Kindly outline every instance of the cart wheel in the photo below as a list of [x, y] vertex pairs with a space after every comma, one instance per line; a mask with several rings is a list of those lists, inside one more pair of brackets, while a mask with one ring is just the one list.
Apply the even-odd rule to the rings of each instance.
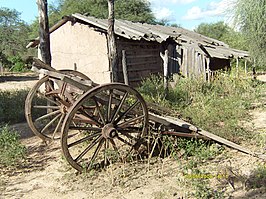
[[126, 85], [118, 83], [112, 83], [110, 84], [100, 85], [93, 88], [82, 95], [72, 106], [64, 120], [62, 130], [61, 144], [64, 156], [70, 164], [74, 168], [81, 172], [85, 170], [100, 168], [106, 165], [120, 160], [125, 161], [132, 160], [140, 157], [141, 153], [145, 148], [143, 145], [143, 139], [146, 134], [148, 123], [148, 113], [145, 101], [139, 93], [134, 89]]
[[[45, 76], [37, 82], [34, 86], [29, 92], [26, 99], [25, 104], [25, 116], [29, 126], [35, 135], [36, 135], [45, 141], [59, 138], [61, 129], [62, 123], [69, 107], [73, 104], [76, 99], [78, 94], [81, 95], [82, 91], [77, 92], [78, 89], [62, 81], [53, 79], [47, 76]], [[84, 79], [89, 80], [87, 76], [79, 72], [75, 71], [64, 70], [60, 72], [73, 76], [80, 77]]]

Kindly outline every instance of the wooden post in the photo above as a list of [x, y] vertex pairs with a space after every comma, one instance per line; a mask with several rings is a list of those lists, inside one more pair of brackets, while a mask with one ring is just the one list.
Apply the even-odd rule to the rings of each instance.
[[118, 81], [117, 72], [117, 53], [115, 40], [114, 29], [115, 18], [114, 17], [114, 0], [108, 0], [108, 13], [109, 11], [108, 19], [108, 23], [107, 38], [108, 52], [109, 64], [109, 68], [111, 72], [111, 82], [115, 82]]
[[169, 68], [168, 69], [169, 61], [169, 52], [167, 48], [166, 48], [164, 52], [165, 53], [160, 52], [160, 55], [163, 60], [164, 76], [164, 88], [167, 94], [168, 88], [168, 84], [169, 74], [169, 70], [168, 72]]
[[254, 58], [254, 63], [252, 68], [253, 74], [253, 79], [254, 79], [258, 78], [256, 76], [256, 60]]
[[201, 54], [202, 64], [203, 72], [203, 76], [205, 82], [206, 80], [206, 72], [205, 59], [205, 55], [203, 54]]
[[245, 73], [247, 76], [247, 60], [245, 58]]
[[210, 58], [207, 57], [206, 59], [207, 69], [207, 81], [210, 82]]
[[44, 63], [51, 65], [51, 61], [50, 42], [49, 23], [48, 19], [47, 0], [37, 0], [38, 9], [39, 15], [39, 34], [40, 42], [39, 47], [41, 55], [41, 58]]
[[3, 77], [4, 72], [2, 63], [1, 62], [0, 60], [0, 75], [2, 75]]
[[238, 74], [236, 74], [238, 78], [239, 74], [239, 60], [237, 56], [236, 61], [236, 72]]
[[126, 51], [124, 50], [122, 50], [122, 66], [123, 70], [124, 82], [126, 85], [129, 85], [128, 74], [126, 60]]

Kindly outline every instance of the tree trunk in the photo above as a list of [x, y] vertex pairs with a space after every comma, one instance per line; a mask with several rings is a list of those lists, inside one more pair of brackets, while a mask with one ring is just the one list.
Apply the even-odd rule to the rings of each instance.
[[114, 0], [108, 0], [108, 9], [109, 13], [108, 20], [107, 41], [108, 45], [108, 50], [109, 66], [111, 73], [111, 81], [114, 82], [118, 81], [117, 74], [117, 53], [115, 40], [114, 29], [114, 24], [115, 20], [114, 15]]
[[40, 42], [39, 46], [42, 60], [44, 62], [47, 64], [51, 65], [51, 60], [50, 45], [49, 28], [47, 4], [47, 0], [37, 0], [38, 9], [39, 13], [39, 34]]

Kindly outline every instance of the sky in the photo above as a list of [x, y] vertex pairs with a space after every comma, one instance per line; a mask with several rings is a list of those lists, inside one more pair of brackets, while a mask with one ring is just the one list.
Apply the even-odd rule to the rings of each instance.
[[[194, 30], [200, 23], [214, 23], [220, 21], [224, 21], [228, 23], [228, 24], [232, 23], [232, 18], [228, 9], [232, 8], [235, 0], [150, 0], [152, 10], [155, 16], [159, 20], [166, 19], [171, 24], [176, 24], [182, 27], [190, 30]], [[21, 19], [28, 23], [30, 23], [35, 19], [38, 14], [38, 8], [37, 10], [36, 0], [0, 0], [0, 7], [5, 7], [15, 9], [21, 13]], [[56, 0], [48, 0], [48, 4], [56, 3]]]

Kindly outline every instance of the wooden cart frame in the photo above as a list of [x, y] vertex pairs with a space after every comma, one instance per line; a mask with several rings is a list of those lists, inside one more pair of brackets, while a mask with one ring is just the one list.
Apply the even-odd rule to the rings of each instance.
[[33, 69], [44, 76], [36, 84], [30, 91], [26, 99], [25, 108], [25, 113], [27, 121], [33, 133], [45, 141], [51, 141], [55, 139], [60, 139], [63, 153], [66, 159], [71, 166], [81, 172], [90, 169], [104, 166], [117, 161], [128, 161], [138, 159], [148, 155], [149, 151], [149, 129], [151, 125], [155, 128], [161, 127], [158, 131], [163, 135], [173, 135], [181, 137], [193, 137], [198, 138], [211, 139], [246, 153], [257, 156], [261, 156], [225, 139], [198, 128], [191, 124], [177, 118], [170, 117], [159, 115], [166, 109], [154, 104], [147, 104], [137, 90], [127, 85], [119, 83], [111, 83], [99, 85], [95, 83], [82, 73], [68, 70], [58, 71], [37, 59], [34, 58]]

